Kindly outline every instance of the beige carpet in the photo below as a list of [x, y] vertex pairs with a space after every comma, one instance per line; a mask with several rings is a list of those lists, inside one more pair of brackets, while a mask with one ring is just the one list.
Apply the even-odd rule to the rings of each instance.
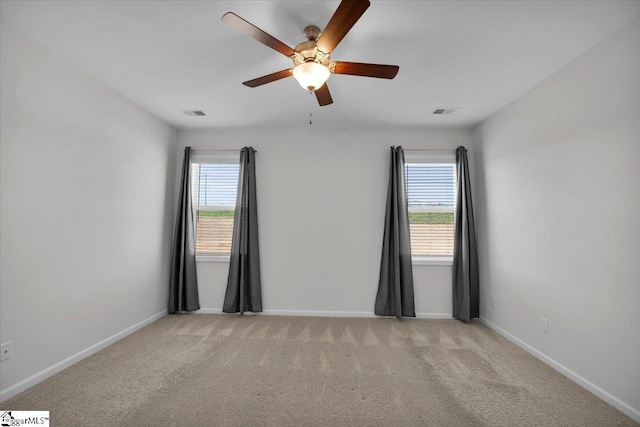
[[633, 426], [638, 424], [481, 324], [466, 325], [454, 320], [415, 320], [260, 316], [194, 315], [167, 316], [0, 405], [5, 410], [49, 410], [53, 426], [474, 426]]

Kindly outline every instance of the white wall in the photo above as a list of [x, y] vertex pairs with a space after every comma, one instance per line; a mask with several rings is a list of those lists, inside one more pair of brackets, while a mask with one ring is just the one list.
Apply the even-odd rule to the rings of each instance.
[[[491, 323], [573, 372], [581, 382], [640, 421], [640, 214], [640, 22], [636, 21], [621, 32], [590, 51], [475, 129], [478, 202], [477, 214], [481, 257], [481, 314]], [[540, 316], [549, 320], [549, 334], [541, 332]], [[497, 297], [497, 308], [490, 307], [490, 296]]]
[[[388, 177], [389, 146], [400, 145], [406, 148], [454, 149], [461, 144], [469, 147], [471, 133], [467, 130], [328, 130], [310, 127], [306, 130], [277, 130], [255, 131], [236, 130], [184, 131], [179, 133], [180, 159], [184, 145], [197, 149], [238, 149], [249, 144], [257, 150], [256, 162], [263, 299], [265, 312], [309, 312], [313, 314], [372, 315], [378, 282]], [[451, 266], [415, 266], [414, 273], [417, 313], [449, 317], [452, 311]], [[197, 266], [202, 308], [221, 309], [228, 272], [228, 263], [199, 262]]]
[[4, 24], [1, 33], [1, 209], [0, 342], [13, 341], [13, 358], [0, 363], [0, 387], [3, 399], [42, 378], [38, 373], [166, 309], [173, 203], [176, 131], [68, 64], [52, 56]]

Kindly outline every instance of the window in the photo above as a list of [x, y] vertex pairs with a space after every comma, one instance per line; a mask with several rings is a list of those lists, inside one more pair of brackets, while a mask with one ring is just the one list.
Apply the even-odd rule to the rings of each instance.
[[451, 261], [453, 256], [454, 232], [454, 221], [456, 202], [456, 172], [455, 157], [430, 155], [406, 155], [405, 174], [411, 242], [412, 257], [416, 260], [432, 260]]
[[208, 156], [199, 162], [192, 163], [192, 191], [195, 219], [195, 235], [196, 255], [229, 256], [231, 249], [239, 170], [238, 156]]

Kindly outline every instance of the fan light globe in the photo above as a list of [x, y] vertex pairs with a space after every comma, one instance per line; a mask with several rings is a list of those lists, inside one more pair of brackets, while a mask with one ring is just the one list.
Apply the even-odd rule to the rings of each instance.
[[327, 80], [330, 76], [330, 70], [325, 66], [315, 62], [306, 62], [296, 66], [293, 71], [293, 76], [303, 88], [312, 91], [314, 91], [321, 87]]

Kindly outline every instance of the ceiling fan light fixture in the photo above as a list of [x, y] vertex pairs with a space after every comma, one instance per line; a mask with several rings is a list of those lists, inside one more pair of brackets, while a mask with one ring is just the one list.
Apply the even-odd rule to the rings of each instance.
[[331, 74], [327, 66], [325, 66], [316, 62], [309, 61], [300, 64], [295, 67], [293, 71], [293, 76], [303, 88], [310, 91], [314, 91], [320, 88], [327, 81]]

